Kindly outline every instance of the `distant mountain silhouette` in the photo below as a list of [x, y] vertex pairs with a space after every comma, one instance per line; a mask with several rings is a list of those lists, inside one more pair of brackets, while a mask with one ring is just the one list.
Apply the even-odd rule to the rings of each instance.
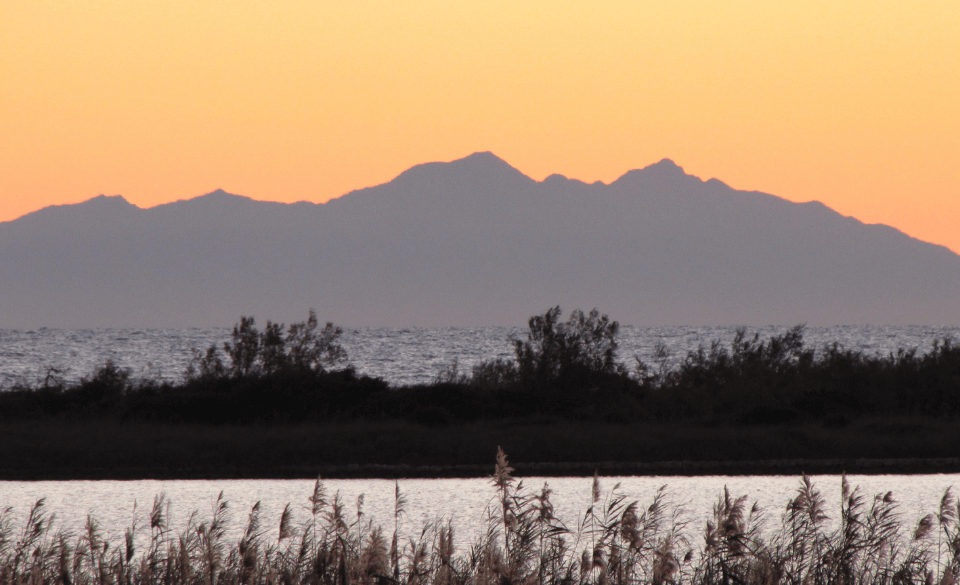
[[537, 183], [491, 153], [479, 153], [452, 162], [417, 165], [386, 184], [355, 191], [324, 204], [260, 202], [221, 191], [143, 210], [118, 197], [97, 197], [81, 204], [49, 207], [0, 225], [0, 328], [232, 325], [242, 314], [284, 321], [302, 320], [311, 306], [322, 318], [348, 325], [442, 326], [448, 325], [517, 324], [557, 303], [565, 309], [597, 307], [625, 324], [721, 324], [960, 323], [960, 256], [943, 247], [922, 242], [884, 225], [866, 225], [815, 202], [796, 204], [764, 193], [737, 191], [715, 179], [703, 182], [668, 160], [627, 173], [611, 184], [588, 184], [555, 174]]

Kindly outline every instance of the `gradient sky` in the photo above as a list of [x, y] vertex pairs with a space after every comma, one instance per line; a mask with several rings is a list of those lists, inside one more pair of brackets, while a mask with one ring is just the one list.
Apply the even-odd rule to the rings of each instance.
[[414, 164], [490, 150], [537, 180], [555, 172], [587, 181], [607, 180], [668, 157], [701, 178], [717, 177], [736, 188], [762, 190], [796, 201], [817, 200], [866, 222], [892, 224], [909, 234], [960, 251], [960, 6], [957, 0], [896, 1], [596, 1], [191, 0], [4, 0], [0, 5], [0, 222], [51, 204], [78, 202], [102, 193], [119, 194], [144, 207], [222, 189], [264, 200], [322, 202], [356, 188], [385, 182]]

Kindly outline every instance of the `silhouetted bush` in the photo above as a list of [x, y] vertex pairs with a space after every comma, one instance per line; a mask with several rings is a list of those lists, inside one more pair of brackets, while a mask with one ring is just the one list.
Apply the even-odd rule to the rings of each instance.
[[520, 373], [515, 362], [498, 358], [494, 360], [481, 362], [473, 367], [471, 376], [468, 381], [473, 385], [480, 388], [488, 389], [512, 387], [520, 381]]
[[347, 353], [338, 342], [343, 330], [328, 322], [323, 329], [318, 329], [318, 320], [314, 310], [310, 309], [307, 321], [291, 324], [284, 336], [284, 325], [268, 321], [263, 331], [257, 330], [254, 317], [242, 317], [239, 323], [234, 326], [231, 337], [233, 342], [224, 343], [223, 350], [230, 361], [229, 365], [225, 365], [216, 346], [212, 345], [204, 353], [194, 349], [194, 355], [185, 373], [188, 379], [199, 378], [241, 377], [262, 374], [272, 374], [287, 370], [322, 372], [347, 362]]
[[594, 309], [586, 317], [581, 310], [574, 310], [566, 322], [560, 322], [561, 309], [557, 306], [538, 316], [531, 317], [528, 323], [529, 331], [525, 340], [513, 339], [518, 375], [522, 382], [538, 385], [559, 381], [574, 383], [583, 380], [588, 380], [595, 374], [617, 374], [620, 368], [616, 361], [618, 324]]

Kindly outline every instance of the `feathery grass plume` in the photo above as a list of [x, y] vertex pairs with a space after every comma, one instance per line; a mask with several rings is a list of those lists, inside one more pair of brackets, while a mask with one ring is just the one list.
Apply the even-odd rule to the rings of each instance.
[[333, 499], [329, 506], [329, 510], [325, 513], [324, 518], [326, 525], [326, 529], [333, 535], [341, 541], [345, 540], [349, 530], [344, 510], [345, 505], [338, 489], [334, 494]]
[[134, 541], [138, 529], [136, 507], [136, 502], [134, 502], [133, 520], [131, 526], [126, 529], [124, 534], [125, 544], [125, 562], [129, 564], [136, 552]]
[[942, 496], [937, 516], [939, 528], [937, 541], [936, 564], [937, 569], [952, 585], [960, 572], [960, 522], [960, 503], [949, 487]]
[[661, 486], [655, 493], [651, 503], [637, 516], [638, 502], [631, 502], [623, 507], [619, 525], [619, 537], [623, 551], [623, 566], [639, 570], [638, 577], [641, 581], [663, 583], [677, 579], [684, 564], [691, 560], [692, 553], [686, 533], [688, 522], [683, 519], [683, 508], [676, 505], [671, 513], [667, 512], [667, 486]]
[[535, 512], [536, 535], [539, 541], [537, 571], [537, 583], [542, 584], [548, 575], [556, 575], [561, 574], [566, 554], [566, 546], [565, 537], [569, 534], [569, 530], [554, 514], [554, 507], [550, 499], [553, 492], [546, 481], [540, 492], [533, 498], [533, 508]]
[[500, 581], [502, 576], [505, 572], [503, 568], [503, 551], [499, 546], [501, 536], [502, 516], [500, 510], [494, 510], [489, 505], [486, 509], [485, 529], [470, 547], [468, 556], [466, 560], [467, 571], [475, 578], [478, 583], [495, 583]]
[[319, 553], [320, 536], [318, 533], [318, 521], [325, 512], [328, 505], [326, 487], [319, 474], [315, 481], [314, 488], [308, 500], [311, 504], [310, 509], [311, 517], [312, 521], [308, 533], [304, 534], [305, 543], [311, 546], [310, 556], [319, 561], [320, 558]]
[[55, 578], [57, 583], [61, 585], [72, 585], [73, 581], [71, 574], [73, 548], [67, 535], [60, 531], [57, 535]]
[[[782, 521], [782, 528], [776, 540], [777, 558], [783, 560], [778, 566], [787, 576], [801, 581], [813, 578], [817, 571], [830, 539], [823, 531], [828, 517], [824, 511], [825, 501], [821, 493], [817, 490], [808, 476], [803, 475], [795, 497], [788, 502]], [[849, 484], [844, 474], [842, 481], [841, 507], [845, 506], [850, 496]]]
[[434, 526], [428, 523], [422, 529], [418, 538], [411, 537], [408, 546], [409, 551], [407, 559], [406, 582], [412, 585], [421, 585], [429, 583], [430, 568], [428, 565], [429, 560], [428, 547], [429, 534], [434, 530]]
[[13, 533], [14, 535], [13, 518], [13, 508], [8, 506], [0, 510], [0, 559], [6, 559], [9, 555], [11, 546], [14, 546]]
[[123, 551], [117, 550], [114, 554], [114, 559], [111, 565], [111, 569], [114, 574], [114, 580], [123, 583], [129, 583], [133, 581], [134, 565], [133, 563], [136, 552], [135, 540], [139, 529], [137, 505], [135, 500], [133, 508], [131, 525], [124, 530], [124, 547]]
[[322, 513], [328, 504], [325, 484], [319, 475], [315, 481], [313, 492], [309, 498], [311, 505], [311, 514], [315, 517]]
[[[105, 557], [109, 543], [103, 540], [101, 536], [98, 522], [88, 514], [82, 536], [83, 540], [80, 547], [78, 547], [78, 551], [85, 551], [86, 555], [81, 555], [82, 558], [86, 558], [87, 567], [90, 575], [92, 575], [95, 583], [101, 585], [106, 582], [105, 561]], [[81, 572], [84, 566], [81, 564]]]
[[[602, 552], [597, 545], [597, 526], [598, 522], [597, 517], [596, 508], [599, 503], [601, 495], [601, 488], [597, 471], [595, 470], [591, 486], [591, 502], [585, 514], [584, 519], [585, 523], [581, 529], [581, 533], [584, 529], [590, 538], [589, 568], [586, 573], [589, 573], [602, 562]], [[584, 554], [588, 553], [585, 548]]]
[[12, 572], [16, 575], [29, 563], [32, 557], [32, 552], [42, 540], [48, 531], [52, 518], [47, 515], [45, 507], [45, 498], [39, 498], [30, 510], [19, 539], [14, 548]]
[[597, 504], [599, 502], [601, 495], [601, 488], [597, 471], [595, 469], [592, 486], [592, 498], [593, 504]]
[[150, 529], [159, 536], [164, 534], [167, 530], [168, 508], [169, 504], [165, 493], [161, 492], [159, 495], [155, 496], [153, 504], [151, 508], [150, 517]]
[[367, 585], [383, 579], [390, 571], [390, 559], [386, 540], [381, 527], [377, 526], [370, 531], [365, 540], [365, 544], [362, 548], [360, 553], [358, 577], [361, 584]]
[[496, 457], [496, 461], [494, 474], [492, 478], [492, 482], [497, 491], [497, 495], [500, 505], [504, 544], [504, 550], [507, 551], [510, 545], [510, 536], [512, 527], [515, 523], [515, 519], [510, 500], [511, 490], [515, 482], [511, 474], [515, 470], [509, 464], [506, 455], [500, 446], [498, 446]]
[[165, 493], [161, 492], [154, 499], [149, 515], [150, 543], [146, 557], [141, 561], [140, 574], [152, 575], [156, 574], [166, 562], [166, 558], [164, 552], [166, 548], [166, 539], [168, 528], [168, 511], [169, 505]]
[[279, 524], [278, 537], [278, 543], [295, 535], [295, 531], [292, 522], [293, 520], [291, 507], [290, 503], [286, 503], [282, 512]]
[[401, 492], [398, 481], [395, 481], [394, 500], [394, 512], [393, 516], [394, 522], [394, 528], [391, 540], [389, 556], [392, 575], [395, 581], [399, 581], [400, 573], [400, 561], [399, 548], [400, 528], [402, 516], [405, 514], [406, 498]]
[[209, 523], [203, 522], [196, 528], [197, 541], [201, 557], [201, 577], [206, 585], [216, 585], [218, 576], [224, 556], [225, 547], [223, 542], [228, 504], [221, 490], [213, 507], [213, 514]]
[[732, 497], [726, 485], [723, 492], [714, 506], [712, 519], [707, 522], [704, 534], [705, 546], [703, 560], [698, 570], [699, 577], [708, 581], [723, 580], [745, 581], [749, 579], [755, 567], [753, 562], [764, 548], [764, 544], [760, 537], [762, 512], [756, 503], [746, 512], [746, 496]]
[[499, 445], [496, 456], [495, 472], [492, 479], [494, 485], [500, 494], [506, 494], [515, 481], [511, 474], [515, 469], [510, 467], [506, 455]]
[[239, 542], [235, 555], [230, 554], [231, 564], [239, 564], [239, 581], [244, 585], [251, 583], [259, 568], [260, 562], [260, 543], [262, 535], [260, 515], [261, 507], [261, 502], [257, 501], [252, 507], [248, 517], [247, 525]]

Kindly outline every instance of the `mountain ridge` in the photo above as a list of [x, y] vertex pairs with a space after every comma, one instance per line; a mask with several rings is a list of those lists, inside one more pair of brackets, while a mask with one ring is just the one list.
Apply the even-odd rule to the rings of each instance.
[[588, 183], [554, 174], [536, 182], [491, 153], [477, 153], [456, 161], [416, 165], [384, 184], [353, 191], [323, 204], [262, 202], [219, 189], [201, 196], [142, 209], [119, 196], [101, 196], [78, 204], [45, 208], [0, 225], [0, 327], [79, 326], [227, 326], [247, 314], [284, 321], [300, 320], [311, 305], [324, 318], [348, 325], [516, 325], [551, 306], [598, 308], [622, 322], [641, 325], [920, 323], [960, 323], [960, 257], [945, 247], [923, 242], [887, 225], [865, 224], [817, 202], [794, 203], [759, 191], [737, 191], [716, 178], [703, 181], [669, 159], [625, 173], [612, 183]]

